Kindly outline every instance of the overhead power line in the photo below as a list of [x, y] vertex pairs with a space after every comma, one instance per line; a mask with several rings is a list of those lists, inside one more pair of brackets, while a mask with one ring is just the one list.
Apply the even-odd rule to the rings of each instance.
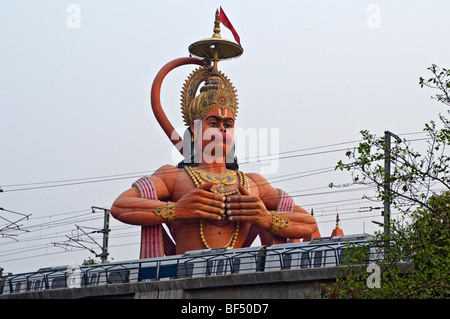
[[[63, 179], [51, 181], [36, 182], [12, 184], [1, 185], [1, 192], [11, 192], [61, 187], [80, 185], [94, 183], [115, 181], [119, 180], [137, 178], [147, 175], [153, 174], [156, 170], [150, 170], [146, 171], [99, 176], [69, 179]], [[240, 165], [251, 164], [260, 162], [264, 162], [272, 160], [282, 160], [309, 156], [320, 155], [348, 150], [348, 148], [341, 148], [308, 153], [293, 154], [308, 151], [355, 143], [362, 141], [360, 140], [353, 140], [351, 141], [343, 142], [319, 146], [312, 147], [293, 150], [270, 154], [266, 154], [259, 156], [245, 158], [240, 160]], [[412, 133], [398, 134], [403, 135], [422, 134], [425, 132], [414, 132]], [[417, 140], [425, 140], [423, 139], [414, 139]]]
[[[63, 179], [50, 181], [23, 183], [2, 185], [4, 189], [3, 192], [7, 192], [28, 190], [55, 187], [68, 186], [91, 183], [120, 180], [123, 179], [137, 178], [146, 175], [152, 174], [157, 170], [148, 170], [150, 171], [145, 171], [108, 175], [91, 177], [68, 179]], [[358, 142], [358, 140], [350, 141], [300, 149], [286, 151], [278, 153], [261, 155], [263, 156], [251, 157], [242, 159], [240, 164], [247, 164], [262, 161], [267, 161], [266, 157], [270, 157], [283, 155], [330, 147]], [[304, 154], [290, 155], [280, 157], [279, 159], [283, 159], [295, 157], [307, 156], [340, 151], [347, 149], [336, 149], [327, 151]], [[13, 189], [7, 189], [9, 188], [15, 188]]]
[[[86, 218], [86, 210], [71, 212], [38, 217], [33, 220], [44, 218], [48, 218], [49, 220], [22, 228], [33, 234], [31, 236], [24, 234], [25, 238], [19, 242], [34, 242], [45, 241], [45, 243], [25, 247], [21, 249], [8, 251], [2, 250], [2, 256], [18, 256], [13, 253], [16, 250], [17, 254], [21, 254], [35, 252], [39, 249], [47, 249], [52, 246], [49, 242], [54, 241], [56, 228], [72, 225], [76, 223], [95, 221], [102, 219], [101, 217]], [[328, 220], [322, 220], [321, 218], [327, 216], [333, 216], [332, 211], [337, 209], [346, 211], [339, 214], [357, 215], [341, 220], [354, 220], [373, 217], [372, 212], [361, 212], [362, 208], [367, 206], [367, 201], [362, 201], [361, 197], [357, 198], [334, 200], [323, 200], [314, 204], [299, 205], [303, 207], [313, 207], [315, 212], [319, 211], [327, 213], [315, 216], [320, 223], [334, 222], [335, 218]], [[58, 187], [110, 181], [115, 180], [134, 178], [138, 178], [144, 175], [152, 174], [155, 171], [143, 171], [139, 172], [92, 177], [29, 183], [9, 185], [5, 185], [2, 187], [11, 188], [15, 187], [19, 189], [4, 190], [7, 191], [15, 191], [40, 188]], [[277, 154], [266, 155], [269, 156], [280, 156], [280, 159], [307, 156], [320, 155], [345, 150], [341, 148], [308, 153], [296, 154], [302, 152], [310, 151], [327, 147], [334, 147], [345, 143], [338, 143], [324, 146], [281, 152]], [[278, 183], [286, 181], [330, 172], [334, 171], [334, 167], [326, 167], [318, 169], [309, 170], [268, 178], [267, 181], [271, 183]], [[364, 190], [369, 188], [350, 189], [334, 191], [336, 190], [320, 191], [322, 188], [311, 188], [303, 190], [295, 190], [288, 193], [293, 197], [298, 198], [313, 197], [317, 195], [325, 196], [347, 192], [352, 192]], [[47, 255], [52, 255], [64, 252], [35, 254], [28, 256], [6, 260], [2, 259], [1, 262], [41, 257]], [[127, 230], [126, 235], [121, 233], [114, 233], [114, 238], [119, 237], [139, 236], [141, 230], [136, 230], [131, 232]], [[258, 158], [252, 158], [241, 164], [250, 164], [252, 160], [263, 161], [267, 161], [267, 159]], [[64, 237], [70, 230], [64, 230], [57, 235]], [[80, 251], [86, 248], [79, 248], [71, 247], [71, 251]], [[117, 246], [136, 245], [140, 243], [134, 243], [132, 244], [122, 244]], [[98, 237], [92, 237], [97, 241], [101, 239]], [[347, 205], [352, 205], [352, 207], [341, 208]], [[37, 231], [45, 233], [36, 235]], [[12, 242], [14, 246], [21, 244]], [[407, 134], [419, 134], [424, 132], [422, 132]], [[123, 227], [124, 231], [129, 227]], [[358, 141], [350, 141], [354, 143]]]

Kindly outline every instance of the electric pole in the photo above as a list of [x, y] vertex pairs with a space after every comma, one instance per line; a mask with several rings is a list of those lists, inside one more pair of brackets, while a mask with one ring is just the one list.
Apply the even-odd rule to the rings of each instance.
[[97, 256], [97, 257], [101, 257], [101, 262], [104, 263], [108, 263], [107, 258], [109, 254], [108, 251], [108, 244], [110, 228], [109, 227], [110, 214], [110, 210], [104, 208], [92, 206], [91, 208], [93, 213], [95, 213], [95, 209], [102, 210], [104, 211], [104, 226], [102, 230], [96, 232], [104, 233], [103, 234], [103, 238], [102, 253], [98, 255]]
[[384, 219], [384, 233], [386, 240], [386, 245], [389, 245], [390, 235], [390, 207], [391, 195], [390, 174], [391, 152], [391, 136], [393, 136], [400, 144], [401, 140], [397, 135], [385, 130], [385, 141], [386, 145], [384, 159], [384, 209], [383, 213]]
[[389, 237], [390, 207], [390, 159], [391, 153], [390, 155], [391, 143], [391, 134], [389, 131], [385, 131], [385, 141], [386, 145], [384, 159], [384, 174], [385, 172], [384, 181], [384, 209], [383, 213], [384, 219], [384, 234], [387, 241]]

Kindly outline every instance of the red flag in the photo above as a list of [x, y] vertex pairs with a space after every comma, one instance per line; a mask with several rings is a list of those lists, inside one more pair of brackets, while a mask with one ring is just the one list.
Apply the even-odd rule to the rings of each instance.
[[225, 13], [221, 7], [220, 8], [220, 22], [231, 31], [237, 43], [240, 45], [240, 38], [238, 34], [227, 17]]

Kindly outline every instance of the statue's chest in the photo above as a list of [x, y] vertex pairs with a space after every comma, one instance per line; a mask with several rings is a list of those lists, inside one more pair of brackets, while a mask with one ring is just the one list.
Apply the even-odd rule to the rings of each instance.
[[185, 170], [187, 174], [190, 178], [193, 184], [197, 187], [203, 184], [208, 183], [214, 183], [210, 190], [212, 192], [221, 194], [225, 196], [237, 194], [239, 190], [239, 184], [247, 188], [247, 181], [246, 177], [242, 172], [235, 170], [227, 170], [223, 173], [214, 173], [206, 171], [196, 167], [190, 167], [186, 166]]

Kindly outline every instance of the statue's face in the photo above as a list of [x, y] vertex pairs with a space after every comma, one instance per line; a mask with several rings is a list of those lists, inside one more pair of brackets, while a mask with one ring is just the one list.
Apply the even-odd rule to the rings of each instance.
[[[205, 116], [201, 122], [201, 135], [195, 138], [201, 138], [201, 146], [203, 159], [208, 162], [217, 161], [217, 159], [225, 156], [233, 148], [234, 140], [234, 129], [235, 119], [232, 111], [228, 109], [221, 109], [217, 107], [213, 107]], [[190, 127], [194, 133], [199, 130], [193, 123]]]

